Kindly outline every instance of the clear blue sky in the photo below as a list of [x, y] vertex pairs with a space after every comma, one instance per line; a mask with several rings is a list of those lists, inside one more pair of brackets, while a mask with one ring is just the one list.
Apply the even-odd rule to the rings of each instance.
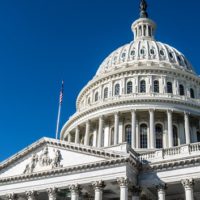
[[[0, 95], [0, 160], [3, 160], [30, 144], [44, 136], [51, 137], [55, 137], [55, 129], [58, 105], [58, 99], [61, 81], [63, 78], [65, 82], [65, 90], [61, 121], [62, 125], [75, 111], [75, 101], [78, 94], [81, 89], [94, 75], [101, 61], [112, 51], [118, 47], [132, 40], [132, 34], [130, 27], [133, 21], [137, 18], [139, 13], [138, 8], [139, 0], [27, 0], [5, 0], [7, 1], [0, 1]], [[200, 45], [200, 24], [199, 20], [200, 16], [200, 0], [148, 0], [149, 6], [149, 16], [157, 23], [158, 27], [156, 38], [175, 47], [186, 55], [193, 65], [198, 73], [200, 73], [199, 49]]]

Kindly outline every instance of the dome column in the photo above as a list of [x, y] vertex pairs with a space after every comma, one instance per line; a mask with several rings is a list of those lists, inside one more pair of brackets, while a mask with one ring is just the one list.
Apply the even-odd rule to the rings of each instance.
[[96, 181], [92, 183], [92, 185], [94, 188], [95, 193], [95, 197], [94, 200], [102, 200], [103, 198], [103, 189], [105, 186], [104, 182], [102, 181]]
[[154, 110], [149, 110], [149, 114], [150, 126], [150, 148], [154, 149], [155, 147], [155, 131], [154, 120], [155, 122], [154, 117]]
[[132, 134], [132, 138], [131, 136], [132, 140], [131, 142], [132, 146], [132, 149], [135, 149], [136, 147], [136, 112], [137, 111], [133, 110], [131, 112], [131, 117], [132, 127], [131, 125], [132, 131], [131, 130]]
[[89, 143], [89, 136], [90, 126], [90, 122], [88, 121], [87, 120], [86, 125], [85, 136], [84, 141], [84, 145], [87, 145], [88, 147]]
[[79, 200], [80, 186], [77, 184], [69, 186], [69, 189], [71, 193], [71, 200]]
[[79, 139], [80, 135], [79, 137], [80, 132], [79, 127], [76, 127], [75, 134], [75, 144], [78, 144], [79, 143]]
[[117, 145], [118, 143], [119, 128], [119, 113], [117, 113], [119, 112], [115, 113], [114, 118], [114, 145]]
[[49, 188], [48, 190], [47, 188], [47, 192], [48, 194], [49, 200], [56, 200], [56, 196], [57, 190], [56, 188]]
[[172, 122], [172, 112], [173, 111], [169, 110], [167, 112], [168, 128], [168, 140], [169, 148], [173, 147], [173, 128], [172, 125], [173, 127]]
[[128, 186], [129, 182], [127, 177], [124, 178], [123, 176], [122, 178], [118, 178], [117, 181], [120, 187], [120, 200], [128, 200]]
[[99, 119], [99, 124], [98, 137], [97, 146], [98, 148], [102, 147], [102, 143], [103, 129], [104, 124], [103, 117], [104, 116], [100, 116]]
[[191, 140], [190, 142], [190, 130], [189, 126], [190, 128], [189, 121], [189, 114], [185, 112], [184, 115], [185, 126], [185, 130], [186, 144], [190, 144]]
[[194, 180], [192, 179], [184, 179], [186, 180], [182, 180], [181, 182], [185, 190], [185, 200], [194, 200], [193, 189], [194, 184]]

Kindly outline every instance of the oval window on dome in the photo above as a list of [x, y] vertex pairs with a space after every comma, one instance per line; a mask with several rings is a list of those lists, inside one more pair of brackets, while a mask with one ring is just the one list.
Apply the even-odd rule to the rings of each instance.
[[131, 52], [131, 56], [135, 56], [135, 50], [132, 50]]
[[145, 50], [143, 49], [141, 49], [140, 52], [143, 56], [145, 54]]
[[171, 52], [169, 52], [169, 56], [172, 60], [174, 58], [173, 55], [173, 53]]
[[154, 49], [150, 49], [150, 52], [153, 56], [155, 54], [155, 50]]
[[126, 54], [127, 53], [122, 53], [122, 56], [120, 57], [125, 58]]
[[164, 50], [160, 50], [160, 55], [163, 56], [165, 55]]

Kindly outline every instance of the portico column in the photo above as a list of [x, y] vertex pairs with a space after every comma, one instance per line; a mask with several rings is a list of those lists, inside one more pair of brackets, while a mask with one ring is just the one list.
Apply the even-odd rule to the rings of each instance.
[[123, 178], [118, 178], [117, 181], [120, 187], [120, 200], [128, 200], [128, 186], [129, 182], [127, 177], [121, 177]]
[[155, 147], [155, 133], [154, 118], [154, 110], [149, 110], [149, 118], [150, 122], [149, 120], [150, 126], [150, 148], [154, 149]]
[[27, 200], [35, 200], [36, 198], [35, 199], [36, 193], [35, 191], [27, 191], [26, 194]]
[[95, 199], [93, 200], [103, 200], [103, 189], [105, 186], [104, 182], [102, 181], [96, 181], [92, 183], [93, 188], [94, 186], [95, 194]]
[[75, 134], [75, 144], [78, 144], [79, 142], [79, 136], [80, 138], [79, 134], [80, 132], [79, 127], [76, 127]]
[[169, 148], [173, 147], [173, 132], [172, 117], [172, 111], [168, 110], [167, 112], [168, 126], [168, 140]]
[[84, 141], [84, 145], [87, 145], [88, 147], [89, 143], [89, 135], [90, 127], [90, 123], [88, 120], [86, 123], [85, 136]]
[[184, 186], [185, 192], [185, 200], [194, 200], [193, 189], [194, 184], [194, 180], [192, 179], [186, 179], [181, 181], [183, 186]]
[[189, 114], [185, 112], [184, 115], [185, 126], [185, 130], [186, 144], [190, 144], [190, 134], [189, 119]]
[[103, 116], [100, 116], [99, 118], [99, 122], [98, 137], [97, 146], [98, 148], [102, 147], [102, 142], [103, 128], [103, 122], [104, 124], [103, 120]]
[[131, 200], [139, 200], [140, 196], [139, 198], [141, 190], [140, 187], [134, 186], [131, 188], [132, 196]]
[[132, 110], [131, 113], [132, 119], [131, 117], [132, 127], [131, 125], [132, 131], [132, 139], [131, 143], [132, 145], [132, 149], [135, 149], [136, 147], [136, 114], [135, 110]]
[[69, 189], [71, 193], [71, 200], [79, 200], [79, 198], [80, 186], [77, 184], [69, 186]]
[[8, 200], [16, 200], [17, 198], [16, 194], [12, 193], [11, 194], [7, 194], [6, 197]]
[[158, 200], [165, 200], [166, 192], [166, 185], [165, 184], [161, 184], [156, 187], [157, 188], [158, 196]]
[[56, 200], [56, 195], [57, 189], [55, 188], [49, 188], [48, 190], [47, 188], [47, 192], [48, 194], [49, 200]]
[[118, 136], [119, 132], [118, 134], [119, 130], [119, 113], [115, 113], [114, 118], [114, 145], [118, 144]]

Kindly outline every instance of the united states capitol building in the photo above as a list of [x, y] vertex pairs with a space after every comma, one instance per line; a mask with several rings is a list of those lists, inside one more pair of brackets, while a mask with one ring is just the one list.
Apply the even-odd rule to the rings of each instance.
[[156, 41], [156, 24], [148, 17], [146, 0], [141, 0], [140, 7], [140, 16], [131, 26], [134, 36], [134, 40], [112, 52], [102, 63], [93, 79], [82, 89], [77, 98], [76, 105], [76, 112], [64, 125], [60, 134], [61, 140], [43, 138], [17, 153], [0, 164], [0, 200], [7, 200], [89, 200], [200, 200], [200, 79], [187, 59], [180, 51], [166, 44]]

